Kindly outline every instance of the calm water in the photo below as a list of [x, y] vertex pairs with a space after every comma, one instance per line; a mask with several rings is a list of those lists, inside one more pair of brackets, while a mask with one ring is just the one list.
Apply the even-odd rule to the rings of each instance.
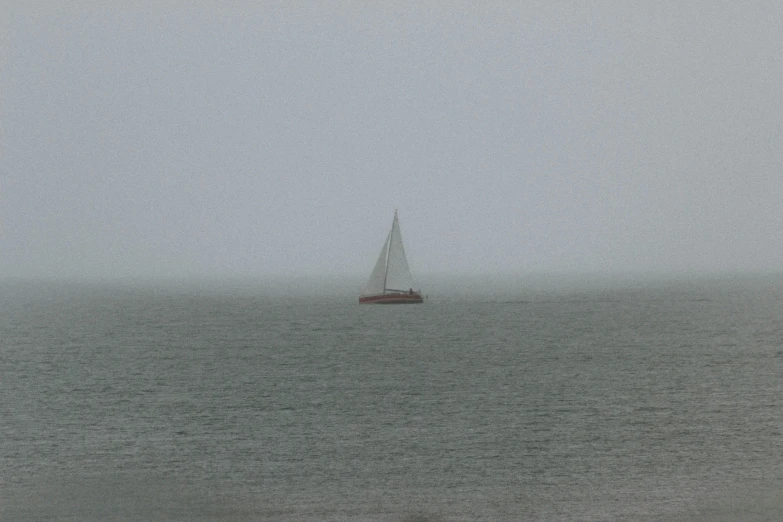
[[4, 284], [0, 289], [0, 517], [4, 520], [317, 520], [440, 521], [473, 520], [780, 520], [783, 510], [783, 280], [739, 279], [626, 285], [611, 290], [535, 291], [472, 300], [431, 294], [424, 306], [360, 307], [352, 296], [279, 299], [254, 290], [240, 292], [166, 287]]

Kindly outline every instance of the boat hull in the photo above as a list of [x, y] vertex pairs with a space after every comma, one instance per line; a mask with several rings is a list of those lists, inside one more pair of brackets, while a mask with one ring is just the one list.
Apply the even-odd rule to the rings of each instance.
[[359, 297], [359, 304], [416, 304], [423, 303], [423, 299], [419, 293], [386, 294], [363, 296]]

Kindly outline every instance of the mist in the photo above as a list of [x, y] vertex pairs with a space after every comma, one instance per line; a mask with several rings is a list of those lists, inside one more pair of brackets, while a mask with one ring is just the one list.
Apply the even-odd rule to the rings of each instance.
[[380, 4], [294, 2], [96, 5], [77, 2], [12, 2], [0, 25], [0, 274], [13, 278], [340, 278], [361, 283], [370, 273], [397, 208], [409, 263], [419, 283], [446, 275], [534, 277], [562, 273], [739, 273], [780, 271], [783, 181], [782, 41], [783, 7], [773, 3], [609, 3], [598, 7], [560, 2]]

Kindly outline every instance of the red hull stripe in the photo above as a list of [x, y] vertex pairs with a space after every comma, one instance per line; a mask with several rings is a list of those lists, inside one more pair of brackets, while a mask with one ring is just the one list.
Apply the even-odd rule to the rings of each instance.
[[365, 296], [359, 297], [359, 303], [364, 304], [411, 304], [422, 303], [423, 300], [419, 294], [415, 293], [413, 294], [390, 294], [370, 296]]

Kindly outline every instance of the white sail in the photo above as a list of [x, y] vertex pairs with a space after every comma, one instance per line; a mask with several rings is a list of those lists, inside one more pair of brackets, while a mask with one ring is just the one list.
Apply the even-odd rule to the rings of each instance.
[[364, 295], [375, 295], [384, 293], [384, 283], [386, 276], [386, 264], [388, 248], [391, 231], [384, 243], [380, 254], [373, 270], [365, 286]]
[[397, 292], [408, 292], [414, 285], [405, 254], [396, 211], [392, 227], [383, 246], [375, 266], [365, 287], [364, 295], [378, 295]]
[[405, 254], [396, 212], [390, 234], [386, 281], [384, 288], [385, 291], [407, 291], [413, 287], [413, 282]]

